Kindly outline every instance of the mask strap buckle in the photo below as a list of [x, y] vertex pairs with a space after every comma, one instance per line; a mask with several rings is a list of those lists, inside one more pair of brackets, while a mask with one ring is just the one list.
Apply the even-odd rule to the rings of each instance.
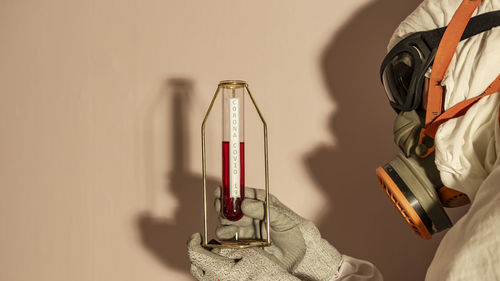
[[426, 130], [423, 127], [420, 131], [418, 140], [417, 144], [415, 148], [415, 154], [420, 158], [425, 158], [435, 151], [435, 146], [434, 139], [430, 137], [426, 134]]
[[449, 120], [463, 115], [466, 113], [469, 108], [482, 98], [489, 95], [500, 92], [500, 73], [495, 79], [482, 94], [470, 99], [461, 102], [452, 107], [443, 113], [424, 129], [427, 136], [434, 138], [438, 128], [440, 125]]

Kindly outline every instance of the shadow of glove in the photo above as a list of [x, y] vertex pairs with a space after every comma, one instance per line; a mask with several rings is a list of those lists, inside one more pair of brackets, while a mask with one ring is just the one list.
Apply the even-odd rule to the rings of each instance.
[[[266, 247], [265, 251], [271, 254], [273, 259], [286, 270], [302, 280], [327, 281], [337, 276], [342, 259], [341, 254], [325, 240], [321, 238], [320, 232], [312, 222], [303, 218], [284, 205], [274, 196], [270, 194], [270, 229], [273, 246]], [[265, 190], [246, 187], [245, 192], [245, 198], [242, 203], [243, 218], [238, 221], [231, 221], [220, 217], [220, 225], [216, 231], [217, 238], [224, 240], [234, 238], [237, 231], [240, 239], [261, 239], [266, 236], [266, 231], [264, 219], [265, 213]], [[220, 187], [216, 191], [215, 207], [220, 213]]]
[[249, 280], [270, 281], [301, 281], [289, 273], [284, 269], [269, 259], [269, 255], [259, 248], [241, 249], [236, 250], [232, 249], [215, 249], [211, 251], [207, 250], [201, 246], [201, 234], [195, 233], [190, 238], [187, 245], [188, 253], [191, 263], [191, 273], [197, 280], [204, 281], [245, 281]]

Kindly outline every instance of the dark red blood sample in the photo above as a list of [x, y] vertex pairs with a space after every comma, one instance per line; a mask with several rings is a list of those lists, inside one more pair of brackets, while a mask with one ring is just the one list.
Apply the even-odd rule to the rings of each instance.
[[229, 154], [229, 142], [222, 142], [222, 206], [221, 212], [223, 216], [227, 219], [232, 221], [236, 221], [242, 218], [243, 214], [241, 208], [241, 204], [243, 200], [245, 192], [244, 183], [244, 142], [240, 142], [240, 198], [236, 198], [236, 202], [233, 202], [233, 198], [230, 197], [230, 190], [229, 167], [230, 163]]

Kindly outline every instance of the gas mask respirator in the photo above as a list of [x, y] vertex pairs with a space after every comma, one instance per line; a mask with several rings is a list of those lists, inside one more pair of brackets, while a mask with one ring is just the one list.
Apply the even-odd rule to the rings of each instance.
[[459, 207], [470, 202], [465, 194], [443, 186], [440, 179], [439, 172], [434, 162], [434, 146], [433, 139], [425, 135], [421, 134], [423, 125], [420, 116], [414, 111], [400, 112], [394, 123], [394, 135], [395, 141], [402, 151], [393, 159], [382, 167], [377, 168], [376, 173], [380, 184], [386, 193], [413, 231], [425, 239], [430, 239], [433, 234], [449, 228], [452, 224], [443, 207]]
[[[425, 239], [430, 239], [433, 234], [451, 227], [452, 223], [443, 207], [457, 207], [470, 203], [469, 198], [465, 194], [443, 186], [439, 173], [434, 161], [434, 136], [439, 125], [450, 119], [462, 115], [481, 97], [493, 93], [492, 86], [499, 87], [500, 75], [483, 94], [473, 99], [465, 101], [443, 112], [443, 97], [445, 92], [441, 83], [459, 42], [500, 25], [500, 12], [496, 11], [471, 17], [481, 0], [464, 0], [455, 13], [448, 26], [427, 31], [412, 34], [393, 47], [382, 62], [380, 74], [389, 102], [398, 115], [395, 120], [393, 130], [394, 140], [401, 150], [399, 154], [386, 164], [376, 169], [377, 178], [383, 189], [410, 227], [420, 236]], [[431, 69], [430, 78], [425, 76]]]

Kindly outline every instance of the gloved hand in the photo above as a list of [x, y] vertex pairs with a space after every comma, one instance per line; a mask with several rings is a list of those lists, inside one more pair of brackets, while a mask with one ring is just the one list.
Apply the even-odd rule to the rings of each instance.
[[268, 281], [301, 281], [287, 272], [278, 265], [267, 258], [268, 254], [259, 248], [241, 249], [237, 250], [231, 249], [214, 249], [210, 251], [201, 247], [201, 235], [198, 233], [193, 234], [188, 242], [188, 254], [191, 261], [191, 273], [197, 280], [204, 281], [245, 281], [249, 280]]
[[[288, 208], [275, 197], [270, 194], [270, 224], [273, 246], [264, 248], [268, 253], [272, 254], [273, 259], [286, 270], [302, 280], [321, 281], [331, 280], [338, 275], [338, 270], [342, 261], [342, 255], [325, 240], [321, 238], [320, 232], [312, 222], [301, 217]], [[265, 190], [245, 187], [245, 198], [242, 203], [243, 218], [235, 222], [220, 218], [221, 224], [216, 231], [217, 237], [222, 240], [234, 238], [237, 231], [240, 239], [259, 239], [266, 237], [264, 220], [265, 210]], [[217, 189], [215, 203], [217, 211], [220, 211], [220, 189]]]

